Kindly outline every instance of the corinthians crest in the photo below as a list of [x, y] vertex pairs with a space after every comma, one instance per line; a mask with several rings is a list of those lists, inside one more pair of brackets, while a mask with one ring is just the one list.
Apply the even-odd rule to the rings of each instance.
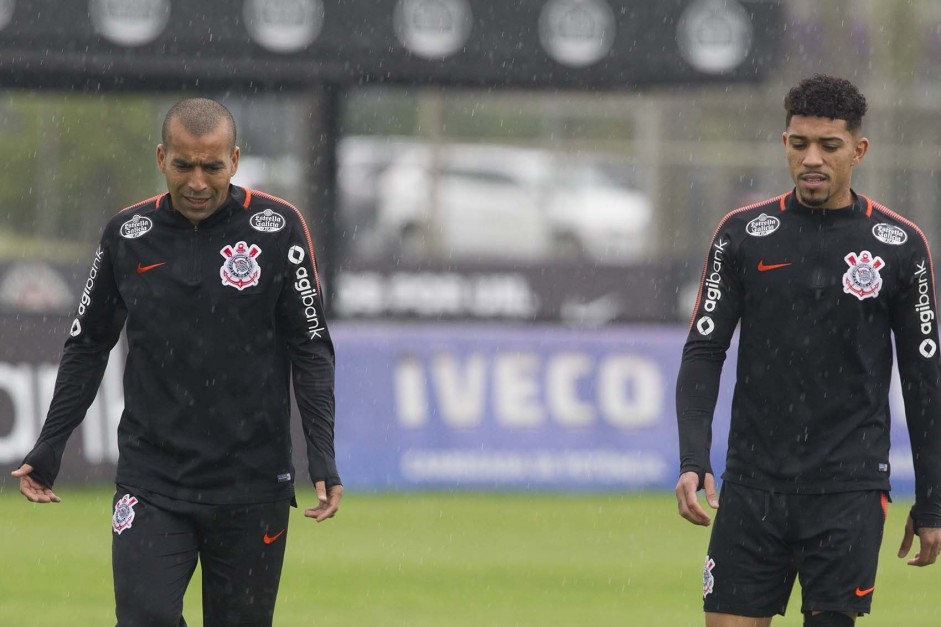
[[219, 252], [226, 259], [220, 269], [220, 275], [223, 285], [228, 285], [236, 288], [241, 291], [247, 287], [258, 285], [261, 270], [255, 258], [261, 254], [261, 249], [256, 245], [247, 245], [245, 241], [240, 241], [234, 246], [226, 246]]
[[113, 516], [113, 530], [119, 535], [124, 531], [131, 528], [135, 515], [134, 506], [139, 501], [134, 497], [126, 493], [115, 505]]
[[705, 598], [714, 591], [715, 580], [712, 572], [715, 566], [715, 562], [711, 559], [709, 555], [706, 555], [703, 571], [703, 598]]
[[849, 264], [849, 268], [844, 275], [843, 280], [844, 293], [855, 295], [860, 301], [870, 297], [876, 297], [881, 289], [883, 283], [879, 271], [886, 263], [877, 255], [874, 259], [869, 251], [864, 250], [858, 254], [850, 253], [843, 258]]

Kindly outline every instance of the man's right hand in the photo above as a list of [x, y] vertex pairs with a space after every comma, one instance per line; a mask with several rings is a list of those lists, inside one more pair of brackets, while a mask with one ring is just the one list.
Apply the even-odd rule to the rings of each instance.
[[54, 494], [50, 488], [33, 479], [29, 476], [33, 469], [32, 465], [24, 464], [10, 474], [20, 480], [20, 492], [30, 501], [36, 503], [58, 503], [62, 500]]
[[[707, 526], [711, 523], [711, 518], [701, 506], [698, 500], [697, 494], [699, 483], [699, 475], [694, 472], [686, 472], [681, 474], [675, 489], [679, 512], [683, 518], [696, 525]], [[718, 509], [719, 506], [714, 477], [711, 473], [706, 473], [704, 477], [704, 487], [707, 502], [712, 509]]]

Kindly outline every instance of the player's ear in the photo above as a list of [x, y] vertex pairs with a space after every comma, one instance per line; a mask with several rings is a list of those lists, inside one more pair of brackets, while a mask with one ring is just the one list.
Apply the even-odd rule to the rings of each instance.
[[867, 152], [869, 147], [869, 140], [865, 137], [860, 137], [856, 142], [854, 149], [854, 156], [850, 165], [857, 165], [863, 158]]

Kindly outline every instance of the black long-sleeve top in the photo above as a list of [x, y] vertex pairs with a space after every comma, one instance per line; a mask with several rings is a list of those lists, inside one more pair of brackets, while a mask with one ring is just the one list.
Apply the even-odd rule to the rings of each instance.
[[676, 393], [682, 472], [710, 473], [711, 428], [722, 366], [736, 326], [740, 325], [736, 383], [733, 397], [725, 481], [786, 493], [824, 493], [871, 489], [889, 490], [889, 389], [893, 358], [893, 335], [915, 467], [916, 501], [912, 513], [916, 526], [941, 527], [941, 376], [933, 269], [926, 238], [915, 224], [878, 203], [854, 193], [851, 207], [834, 210], [814, 209], [801, 205], [793, 192], [728, 213], [720, 223], [708, 253], [678, 377]]
[[36, 445], [23, 461], [34, 466], [33, 477], [49, 486], [55, 481], [66, 442], [94, 399], [111, 351], [125, 327], [128, 347], [124, 378], [125, 408], [118, 426], [117, 482], [183, 500], [210, 503], [242, 503], [265, 502], [293, 496], [294, 470], [291, 462], [290, 407], [291, 380], [302, 420], [311, 479], [339, 484], [334, 451], [334, 350], [324, 317], [320, 285], [310, 232], [299, 210], [270, 195], [230, 185], [230, 197], [216, 212], [196, 226], [173, 208], [168, 194], [151, 198], [119, 212], [106, 224], [65, 346], [48, 415]]

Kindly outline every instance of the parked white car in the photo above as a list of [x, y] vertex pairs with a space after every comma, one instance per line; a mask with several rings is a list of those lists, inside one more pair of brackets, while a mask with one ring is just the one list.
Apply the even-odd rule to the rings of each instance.
[[393, 240], [403, 253], [419, 257], [460, 258], [506, 258], [534, 260], [556, 257], [583, 257], [597, 261], [623, 262], [642, 257], [652, 248], [653, 207], [646, 195], [615, 180], [590, 159], [569, 157], [543, 150], [494, 145], [449, 144], [436, 147], [422, 145], [409, 147], [378, 177], [377, 229]]

